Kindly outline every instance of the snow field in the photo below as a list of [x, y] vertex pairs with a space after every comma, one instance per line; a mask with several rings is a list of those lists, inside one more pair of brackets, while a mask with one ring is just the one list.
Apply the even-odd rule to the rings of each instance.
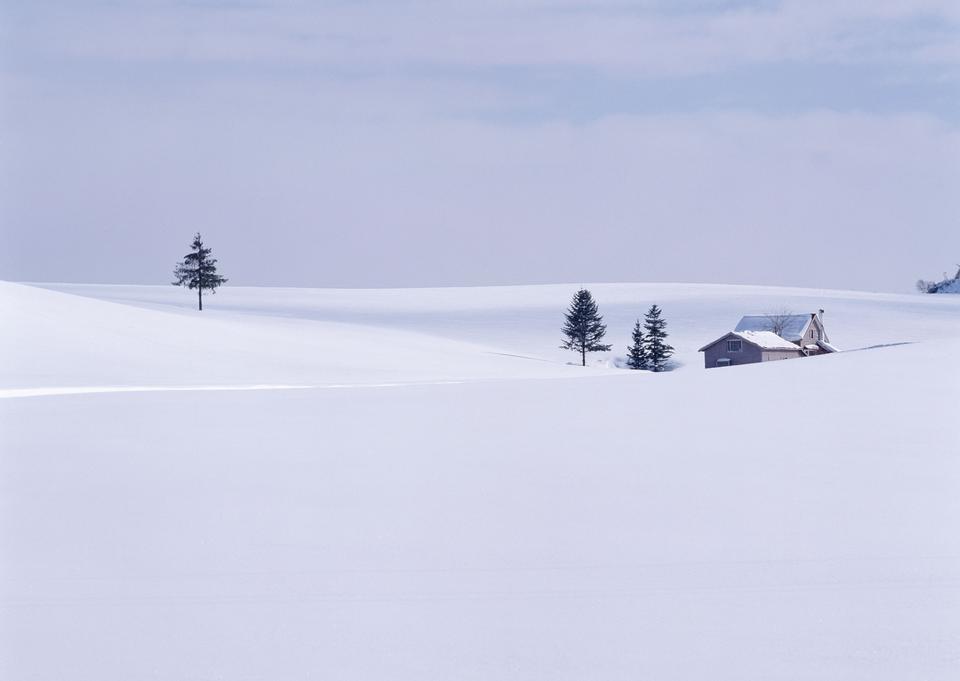
[[[101, 300], [4, 284], [2, 314], [20, 325], [4, 341], [3, 389], [351, 384], [355, 389], [172, 391], [61, 395], [0, 399], [0, 677], [22, 679], [796, 679], [953, 679], [960, 659], [960, 419], [960, 306], [919, 297], [725, 287], [646, 285], [591, 285], [613, 334], [627, 330], [647, 300], [663, 305], [683, 367], [660, 375], [564, 364], [574, 358], [558, 350], [560, 315], [574, 287], [375, 292], [224, 289], [198, 318], [171, 288], [68, 287]], [[828, 332], [842, 348], [890, 344], [889, 348], [705, 372], [694, 349], [733, 326], [740, 315], [786, 300], [795, 311], [826, 297]]]

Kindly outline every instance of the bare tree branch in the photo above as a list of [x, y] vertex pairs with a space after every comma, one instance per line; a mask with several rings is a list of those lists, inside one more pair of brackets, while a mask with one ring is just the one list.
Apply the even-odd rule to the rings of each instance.
[[770, 330], [778, 336], [782, 335], [790, 319], [793, 315], [792, 311], [782, 307], [779, 311], [763, 313]]

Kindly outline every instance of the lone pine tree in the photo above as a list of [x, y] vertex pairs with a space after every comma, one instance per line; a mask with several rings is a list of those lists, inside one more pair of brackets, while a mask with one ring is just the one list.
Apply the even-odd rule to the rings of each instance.
[[646, 341], [641, 323], [637, 318], [632, 334], [632, 339], [633, 345], [627, 347], [627, 364], [631, 369], [638, 370], [644, 370], [649, 368], [649, 363], [646, 348]]
[[210, 257], [212, 249], [204, 247], [201, 235], [197, 232], [191, 245], [192, 252], [184, 256], [183, 260], [176, 265], [174, 272], [175, 280], [172, 285], [186, 286], [190, 290], [196, 289], [198, 294], [198, 309], [202, 311], [202, 296], [204, 289], [215, 293], [216, 288], [226, 282], [226, 278], [217, 274], [216, 259]]
[[644, 326], [645, 334], [645, 349], [649, 368], [655, 372], [663, 371], [669, 358], [673, 353], [673, 348], [664, 342], [668, 335], [665, 330], [667, 322], [661, 317], [662, 311], [655, 303], [646, 314]]
[[609, 351], [612, 346], [601, 343], [606, 331], [606, 327], [603, 323], [597, 305], [589, 291], [581, 289], [574, 295], [570, 307], [565, 315], [565, 323], [562, 330], [565, 338], [560, 348], [577, 351], [581, 354], [582, 365], [585, 366], [586, 353], [596, 351]]

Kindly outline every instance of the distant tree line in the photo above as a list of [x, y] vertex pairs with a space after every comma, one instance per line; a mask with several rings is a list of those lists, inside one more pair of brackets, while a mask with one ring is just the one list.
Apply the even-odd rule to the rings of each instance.
[[960, 266], [958, 266], [958, 270], [952, 279], [944, 272], [943, 279], [939, 281], [930, 281], [921, 279], [917, 281], [916, 286], [920, 292], [932, 294], [946, 292], [956, 292], [960, 286]]
[[[569, 308], [565, 314], [565, 322], [562, 329], [564, 339], [560, 348], [574, 351], [580, 354], [582, 367], [586, 365], [586, 356], [588, 352], [608, 352], [612, 346], [603, 342], [607, 328], [604, 323], [597, 304], [588, 290], [581, 289], [574, 294]], [[667, 342], [666, 321], [662, 316], [662, 311], [655, 303], [646, 313], [643, 324], [638, 318], [632, 333], [632, 344], [627, 349], [627, 367], [636, 370], [647, 370], [658, 372], [665, 370], [674, 350]]]

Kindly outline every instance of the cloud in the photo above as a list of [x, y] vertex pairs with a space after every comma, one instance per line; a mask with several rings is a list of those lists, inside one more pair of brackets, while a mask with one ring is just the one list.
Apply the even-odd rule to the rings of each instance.
[[562, 3], [473, 0], [455, 3], [415, 0], [405, 1], [350, 3], [191, 4], [158, 2], [111, 4], [70, 3], [11, 15], [29, 17], [7, 35], [22, 53], [48, 53], [71, 59], [112, 59], [297, 64], [336, 69], [398, 69], [428, 65], [471, 67], [513, 66], [576, 67], [633, 73], [645, 76], [671, 76], [709, 72], [750, 64], [803, 60], [831, 63], [920, 59], [955, 65], [960, 14], [955, 2], [883, 0], [836, 3], [789, 0], [778, 3], [660, 3], [580, 2]]
[[235, 283], [310, 285], [399, 285], [619, 279], [684, 279], [906, 290], [958, 244], [960, 154], [956, 102], [958, 9], [953, 2], [876, 0], [843, 2], [516, 2], [504, 0], [234, 3], [73, 2], [4, 2], [0, 123], [5, 145], [0, 167], [0, 276], [17, 279], [166, 281], [170, 248], [200, 228], [215, 241]]

